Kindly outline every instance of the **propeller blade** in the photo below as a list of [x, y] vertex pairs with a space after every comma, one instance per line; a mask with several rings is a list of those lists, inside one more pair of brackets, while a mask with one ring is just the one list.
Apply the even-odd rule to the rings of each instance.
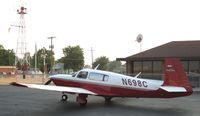
[[44, 85], [49, 85], [50, 84], [52, 80], [51, 79], [47, 81]]

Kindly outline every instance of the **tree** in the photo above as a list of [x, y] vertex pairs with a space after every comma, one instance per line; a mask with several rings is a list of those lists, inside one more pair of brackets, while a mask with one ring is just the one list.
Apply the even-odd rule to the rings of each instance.
[[[51, 58], [50, 60], [51, 51], [46, 49], [47, 48], [41, 48], [43, 49], [39, 49], [37, 52], [37, 54], [34, 54], [31, 59], [31, 67], [34, 67], [35, 65], [35, 55], [37, 55], [37, 67], [43, 72], [44, 72], [44, 68], [49, 72], [50, 70], [50, 66]], [[46, 56], [45, 61], [45, 63], [46, 67], [44, 67], [44, 60], [43, 55], [45, 55]], [[54, 57], [53, 60], [54, 62]]]
[[121, 66], [122, 65], [120, 61], [112, 61], [108, 63], [108, 70], [110, 71], [114, 71], [116, 68]]
[[107, 66], [108, 66], [108, 70], [113, 72], [120, 73], [124, 73], [125, 72], [125, 68], [120, 61], [112, 61], [110, 62], [109, 62]]
[[58, 62], [63, 63], [64, 63], [64, 68], [70, 70], [68, 69], [73, 69], [73, 71], [77, 71], [81, 69], [82, 67], [83, 69], [84, 63], [84, 55], [82, 47], [81, 49], [79, 45], [76, 46], [69, 46], [65, 48], [63, 48], [63, 51], [64, 57], [62, 57], [62, 58], [58, 60]]
[[0, 50], [5, 48], [3, 46], [3, 45], [0, 45]]
[[14, 64], [15, 58], [15, 54], [13, 50], [7, 49], [9, 50], [4, 49], [4, 48], [1, 44], [0, 47], [0, 65], [5, 66], [13, 66]]
[[93, 66], [96, 67], [99, 63], [100, 67], [99, 65], [98, 69], [103, 70], [107, 70], [108, 69], [107, 65], [109, 62], [109, 58], [108, 58], [105, 56], [100, 56], [102, 57], [97, 57], [99, 58], [95, 59], [95, 63], [94, 61]]

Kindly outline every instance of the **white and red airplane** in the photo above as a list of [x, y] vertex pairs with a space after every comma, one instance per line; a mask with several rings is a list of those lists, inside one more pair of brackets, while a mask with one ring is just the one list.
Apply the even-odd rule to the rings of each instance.
[[[106, 71], [97, 70], [93, 69], [83, 69], [76, 73], [72, 75], [59, 74], [51, 76], [49, 81], [45, 85], [29, 84], [18, 83], [14, 82], [12, 85], [25, 87], [46, 90], [61, 91], [63, 95], [61, 100], [66, 101], [68, 97], [66, 94], [78, 94], [76, 100], [80, 105], [87, 105], [87, 99], [88, 95], [100, 96], [104, 97], [106, 102], [110, 101], [114, 97], [125, 97], [148, 98], [169, 98], [185, 96], [191, 95], [193, 91], [182, 65], [179, 59], [173, 58], [166, 58], [164, 65], [164, 81], [159, 80], [155, 80], [145, 79], [138, 78], [139, 74], [134, 77], [119, 74]], [[56, 86], [52, 85], [47, 85], [52, 81]]]

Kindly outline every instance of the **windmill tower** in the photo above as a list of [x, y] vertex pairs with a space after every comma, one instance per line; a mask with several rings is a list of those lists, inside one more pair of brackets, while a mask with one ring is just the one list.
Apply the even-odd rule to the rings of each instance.
[[18, 27], [18, 33], [17, 44], [16, 53], [15, 62], [15, 66], [19, 66], [20, 64], [20, 69], [24, 71], [28, 69], [26, 68], [30, 65], [29, 56], [30, 58], [30, 53], [27, 52], [27, 47], [26, 38], [25, 34], [26, 36], [26, 30], [25, 21], [24, 17], [26, 13], [27, 15], [27, 9], [23, 6], [21, 6], [17, 11], [17, 12], [19, 15], [20, 16], [19, 23], [18, 25], [15, 25], [15, 27]]
[[136, 39], [136, 43], [137, 41], [140, 45], [140, 53], [142, 50], [142, 42], [143, 38], [142, 34], [139, 34]]

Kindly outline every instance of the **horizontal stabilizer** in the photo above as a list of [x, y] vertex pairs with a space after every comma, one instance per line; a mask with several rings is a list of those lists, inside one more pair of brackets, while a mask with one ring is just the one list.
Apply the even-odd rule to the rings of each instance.
[[13, 82], [12, 84], [11, 82], [11, 85], [23, 87], [38, 89], [45, 90], [57, 91], [64, 92], [74, 93], [83, 94], [97, 95], [97, 94], [93, 92], [82, 88], [74, 87], [57, 86], [51, 85], [45, 85], [31, 84], [26, 84]]
[[183, 87], [169, 86], [161, 86], [160, 88], [168, 92], [187, 92], [187, 90]]

